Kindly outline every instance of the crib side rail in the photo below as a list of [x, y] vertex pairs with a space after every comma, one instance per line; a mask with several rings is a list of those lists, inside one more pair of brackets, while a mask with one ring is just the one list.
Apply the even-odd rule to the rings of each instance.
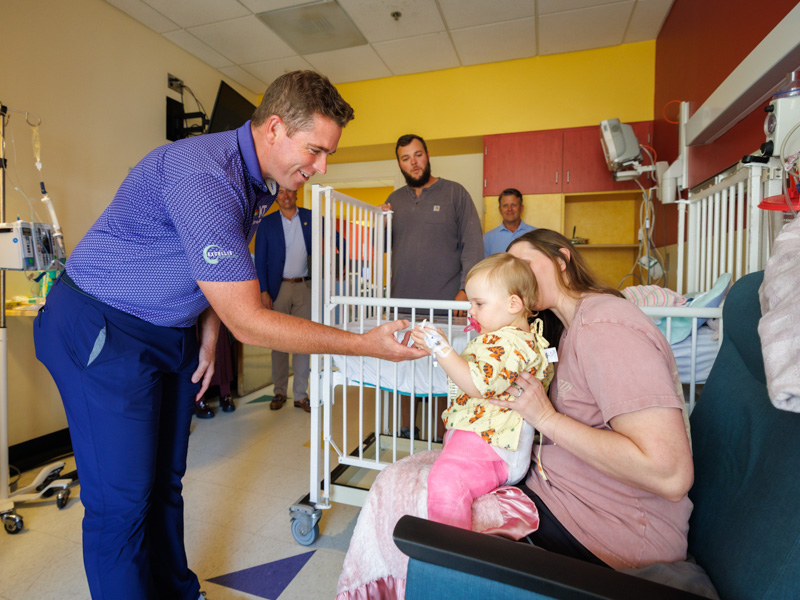
[[[762, 198], [764, 166], [759, 164], [739, 165], [733, 170], [721, 176], [712, 185], [689, 191], [688, 200], [679, 201], [677, 293], [703, 292], [710, 289], [721, 274], [730, 272], [734, 281], [744, 275], [763, 268], [770, 248], [764, 243], [769, 237], [766, 227], [768, 223], [759, 207]], [[686, 237], [686, 249], [684, 254], [684, 233]]]

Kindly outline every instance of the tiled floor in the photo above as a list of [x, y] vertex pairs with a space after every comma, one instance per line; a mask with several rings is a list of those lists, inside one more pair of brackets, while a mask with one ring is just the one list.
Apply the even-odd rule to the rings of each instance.
[[[313, 546], [303, 547], [294, 540], [290, 530], [289, 507], [309, 491], [309, 415], [289, 402], [280, 411], [270, 411], [268, 402], [257, 401], [272, 392], [270, 387], [237, 399], [237, 411], [206, 420], [194, 419], [189, 451], [189, 468], [183, 484], [186, 509], [186, 544], [190, 567], [196, 572], [210, 600], [248, 599], [293, 600], [332, 598], [359, 509], [338, 503], [324, 513], [320, 525], [321, 536]], [[0, 600], [82, 600], [90, 598], [82, 565], [80, 485], [74, 485], [68, 506], [58, 511], [53, 498], [15, 507], [24, 520], [24, 531], [12, 536], [0, 531]], [[37, 472], [24, 473], [19, 485], [25, 485]], [[69, 458], [65, 472], [74, 469], [74, 461]]]

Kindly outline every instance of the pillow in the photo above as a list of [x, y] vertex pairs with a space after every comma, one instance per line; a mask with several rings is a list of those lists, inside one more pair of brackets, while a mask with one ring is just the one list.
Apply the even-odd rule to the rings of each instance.
[[[685, 306], [699, 308], [705, 307], [710, 308], [715, 308], [720, 305], [731, 284], [732, 276], [728, 273], [724, 273], [717, 280], [709, 291], [690, 299]], [[692, 326], [692, 318], [688, 317], [673, 317], [671, 320], [671, 326], [669, 340], [669, 344], [675, 344], [685, 339], [691, 334]], [[666, 338], [667, 332], [668, 318], [664, 317], [656, 320], [656, 324]], [[698, 328], [706, 322], [707, 318], [698, 318]]]
[[630, 286], [622, 290], [622, 294], [637, 305], [646, 307], [653, 306], [678, 306], [683, 305], [687, 302], [686, 298], [672, 290], [655, 285], [638, 285], [636, 286]]

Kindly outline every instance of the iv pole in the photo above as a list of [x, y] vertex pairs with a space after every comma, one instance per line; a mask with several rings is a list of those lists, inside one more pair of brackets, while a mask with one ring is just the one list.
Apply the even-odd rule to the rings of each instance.
[[[56, 462], [42, 468], [31, 484], [11, 494], [9, 490], [8, 409], [8, 334], [6, 324], [5, 300], [6, 296], [6, 270], [0, 267], [0, 516], [7, 533], [12, 534], [20, 532], [23, 528], [23, 518], [14, 512], [15, 503], [27, 502], [53, 493], [57, 489], [61, 489], [58, 493], [56, 503], [59, 508], [66, 506], [70, 491], [71, 479], [56, 479], [66, 463]], [[0, 223], [5, 223], [6, 168], [7, 162], [5, 155], [5, 126], [8, 107], [0, 103]], [[54, 217], [52, 205], [48, 204], [51, 213]]]
[[[9, 462], [7, 417], [8, 411], [7, 362], [7, 335], [5, 305], [6, 291], [6, 270], [0, 270], [0, 514], [5, 514], [13, 511], [14, 503], [9, 497]], [[5, 222], [6, 165], [5, 150], [5, 127], [7, 108], [0, 103], [0, 222]]]

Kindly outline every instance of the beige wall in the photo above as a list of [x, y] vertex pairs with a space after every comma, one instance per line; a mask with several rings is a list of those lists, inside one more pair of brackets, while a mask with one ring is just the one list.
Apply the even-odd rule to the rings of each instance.
[[[74, 246], [109, 202], [126, 173], [150, 150], [165, 143], [165, 109], [167, 90], [167, 73], [175, 74], [190, 87], [211, 114], [221, 74], [102, 0], [3, 0], [0, 15], [0, 40], [4, 57], [0, 64], [0, 101], [10, 108], [39, 114], [43, 122], [40, 128], [44, 180], [62, 226], [68, 251]], [[30, 318], [8, 317], [9, 352], [8, 369], [9, 410], [8, 421], [10, 444], [16, 444], [67, 427], [60, 398], [50, 376], [34, 356]], [[6, 153], [9, 160], [6, 195], [6, 220], [30, 219], [30, 208], [13, 186], [19, 184], [35, 205], [40, 220], [50, 221], [39, 201], [39, 177], [33, 165], [31, 134], [23, 115], [11, 111], [6, 138]], [[7, 295], [29, 294], [31, 286], [23, 274], [9, 272]], [[257, 99], [237, 83], [226, 81], [253, 102]], [[187, 111], [195, 110], [193, 100], [186, 99]]]

